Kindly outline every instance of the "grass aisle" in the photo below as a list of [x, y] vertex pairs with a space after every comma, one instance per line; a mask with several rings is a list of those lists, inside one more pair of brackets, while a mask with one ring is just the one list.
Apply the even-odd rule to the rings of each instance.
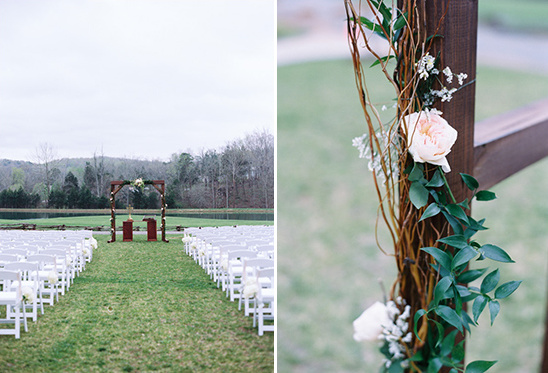
[[93, 261], [75, 281], [69, 292], [52, 307], [45, 307], [45, 312], [36, 323], [30, 322], [28, 334], [23, 332], [20, 340], [5, 336], [0, 336], [0, 365], [3, 371], [48, 372], [68, 371], [127, 372], [170, 371], [272, 371], [274, 362], [274, 340], [272, 332], [260, 337], [252, 326], [252, 320], [237, 309], [237, 303], [230, 302], [198, 265], [184, 253], [180, 239], [172, 237], [170, 243], [146, 242], [146, 236], [136, 235], [132, 243], [117, 242], [107, 245], [108, 236], [96, 236], [100, 246], [94, 253]]

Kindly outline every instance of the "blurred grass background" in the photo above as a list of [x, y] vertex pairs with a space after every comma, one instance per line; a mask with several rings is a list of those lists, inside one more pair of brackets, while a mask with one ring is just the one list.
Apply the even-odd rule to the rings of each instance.
[[[374, 235], [377, 203], [366, 161], [358, 158], [358, 151], [351, 146], [352, 139], [366, 131], [358, 99], [351, 62], [347, 60], [309, 63], [278, 68], [278, 130], [277, 134], [278, 188], [278, 341], [278, 372], [376, 372], [382, 357], [375, 344], [359, 344], [352, 339], [352, 322], [367, 307], [383, 297], [377, 279], [382, 279], [388, 289], [395, 277], [395, 266], [391, 257], [385, 255], [376, 247]], [[487, 218], [486, 226], [492, 228], [478, 237], [479, 242], [496, 244], [506, 249], [518, 263], [504, 267], [503, 280], [524, 279], [520, 289], [509, 299], [502, 301], [502, 309], [494, 328], [490, 328], [488, 319], [483, 317], [467, 343], [467, 359], [499, 360], [493, 372], [537, 372], [540, 362], [546, 298], [548, 232], [548, 158], [517, 174], [493, 188], [500, 199], [493, 202], [473, 205], [473, 216]], [[476, 115], [478, 120], [519, 107], [536, 99], [548, 96], [548, 77], [479, 66], [478, 70]], [[379, 69], [367, 69], [369, 87], [373, 87], [380, 106], [392, 99], [392, 90], [378, 74]]]

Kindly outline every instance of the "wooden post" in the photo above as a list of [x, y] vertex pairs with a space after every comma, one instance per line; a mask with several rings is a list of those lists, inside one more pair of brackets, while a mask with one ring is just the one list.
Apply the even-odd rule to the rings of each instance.
[[[465, 73], [469, 76], [464, 83], [470, 83], [454, 94], [450, 102], [437, 102], [435, 106], [439, 110], [443, 112], [442, 117], [453, 127], [458, 131], [458, 138], [447, 158], [452, 170], [446, 176], [453, 194], [458, 202], [471, 197], [471, 193], [462, 180], [460, 173], [472, 174], [474, 169], [474, 116], [475, 94], [476, 60], [477, 32], [477, 0], [416, 0], [416, 7], [421, 33], [425, 31], [425, 36], [441, 35], [441, 37], [435, 37], [429, 52], [431, 56], [440, 55], [439, 71], [448, 66], [455, 73]], [[433, 245], [439, 237], [440, 232], [447, 232], [448, 224], [442, 217], [435, 217], [425, 224], [420, 236], [410, 243], [417, 250], [421, 247]], [[425, 289], [419, 289], [413, 286], [412, 281], [402, 281], [402, 296], [411, 302], [412, 312], [416, 311], [416, 300], [426, 295], [419, 293]], [[422, 269], [422, 273], [428, 273], [428, 262], [423, 254], [417, 253], [415, 265]], [[403, 267], [400, 272], [403, 277], [411, 275], [412, 269], [408, 267]], [[443, 368], [441, 372], [449, 372], [449, 368]], [[450, 87], [454, 87], [459, 83], [455, 82]], [[444, 77], [440, 72], [440, 81]], [[434, 86], [435, 90], [442, 88]]]

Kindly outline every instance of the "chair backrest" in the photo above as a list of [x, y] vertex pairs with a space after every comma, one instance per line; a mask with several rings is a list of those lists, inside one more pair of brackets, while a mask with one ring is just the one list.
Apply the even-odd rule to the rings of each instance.
[[15, 262], [19, 261], [19, 259], [18, 255], [12, 254], [6, 254], [2, 253], [1, 255], [0, 253], [0, 263]]
[[46, 249], [39, 253], [41, 254], [48, 255], [52, 255], [58, 257], [56, 258], [61, 258], [65, 259], [66, 255], [71, 253], [69, 252], [71, 251], [64, 249]]
[[47, 264], [52, 264], [54, 265], [54, 269], [57, 270], [57, 262], [56, 257], [52, 255], [40, 254], [33, 254], [35, 255], [30, 255], [27, 257], [27, 261], [30, 262], [35, 262], [39, 264], [40, 269], [41, 269]]
[[262, 278], [268, 278], [272, 281], [270, 281], [270, 285], [271, 287], [274, 283], [274, 278], [275, 272], [274, 268], [264, 268], [266, 269], [261, 269], [257, 270], [257, 279]]
[[20, 248], [8, 248], [10, 249], [6, 249], [2, 250], [2, 254], [16, 255], [20, 257], [20, 258], [24, 258], [28, 255], [28, 251], [26, 249]]
[[0, 281], [3, 285], [3, 291], [8, 292], [12, 291], [11, 286], [12, 282], [17, 281], [18, 285], [16, 291], [17, 296], [17, 300], [20, 301], [22, 297], [21, 282], [21, 273], [18, 271], [0, 270]]
[[236, 251], [229, 251], [228, 253], [228, 257], [229, 261], [234, 259], [253, 258], [257, 256], [257, 253], [253, 251], [247, 250], [238, 250]]
[[251, 276], [255, 276], [258, 270], [266, 268], [274, 268], [274, 260], [270, 259], [260, 258], [252, 258], [250, 259], [244, 259], [244, 265], [243, 276], [245, 281], [247, 278], [248, 272]]
[[13, 271], [17, 271], [21, 272], [21, 276], [23, 280], [36, 280], [38, 275], [37, 271], [39, 270], [39, 266], [37, 262], [12, 262], [4, 264], [4, 268], [6, 270]]

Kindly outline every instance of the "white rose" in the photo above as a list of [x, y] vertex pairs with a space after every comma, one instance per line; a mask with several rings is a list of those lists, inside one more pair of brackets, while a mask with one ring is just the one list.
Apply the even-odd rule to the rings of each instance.
[[92, 237], [90, 240], [90, 244], [93, 249], [96, 249], [97, 247], [97, 241], [96, 239]]
[[25, 303], [29, 304], [34, 302], [34, 293], [33, 289], [27, 286], [23, 286], [22, 289], [22, 295], [25, 302]]
[[367, 309], [353, 322], [354, 332], [354, 339], [359, 342], [364, 341], [373, 341], [378, 339], [379, 335], [381, 335], [384, 326], [391, 324], [391, 320], [389, 319], [387, 309], [385, 304], [377, 302]]
[[415, 162], [423, 163], [425, 162], [436, 165], [442, 166], [443, 171], [447, 173], [452, 171], [445, 156], [449, 153], [457, 138], [457, 131], [453, 128], [440, 116], [434, 113], [427, 114], [426, 112], [422, 111], [407, 115], [403, 119], [407, 136], [407, 143], [411, 154]]
[[258, 290], [258, 284], [256, 278], [248, 278], [244, 286], [243, 293], [244, 298], [252, 298], [257, 294]]
[[49, 283], [54, 284], [56, 284], [58, 280], [58, 274], [54, 271], [53, 270], [48, 273], [48, 279]]

